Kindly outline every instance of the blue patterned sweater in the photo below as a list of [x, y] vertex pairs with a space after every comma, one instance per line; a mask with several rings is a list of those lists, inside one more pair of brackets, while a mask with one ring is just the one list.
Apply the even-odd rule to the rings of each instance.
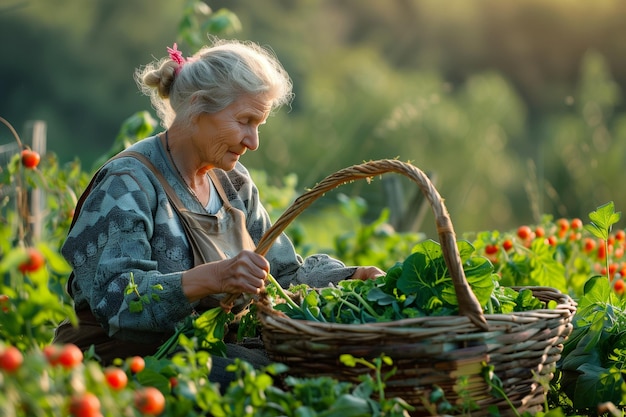
[[[70, 289], [77, 309], [89, 307], [111, 337], [140, 342], [153, 342], [172, 332], [176, 324], [192, 313], [194, 305], [184, 295], [181, 286], [181, 273], [193, 266], [192, 255], [181, 225], [168, 200], [166, 193], [150, 169], [133, 157], [122, 157], [109, 162], [99, 172], [93, 186], [61, 250], [62, 254], [73, 267], [75, 278]], [[266, 255], [271, 267], [272, 275], [285, 287], [294, 284], [304, 283], [318, 287], [350, 277], [356, 269], [324, 254], [313, 255], [304, 259], [296, 253], [288, 237], [283, 234], [275, 242]], [[270, 226], [270, 218], [260, 202], [257, 188], [245, 167], [239, 163], [232, 171], [215, 170], [231, 204], [245, 213], [247, 229], [256, 244]], [[146, 155], [173, 187], [184, 205], [191, 211], [202, 212], [204, 209], [179, 180], [158, 138], [151, 137], [134, 144], [130, 149]], [[148, 296], [151, 302], [144, 305], [142, 312], [131, 312], [125, 290], [130, 282], [131, 272], [139, 294]]]

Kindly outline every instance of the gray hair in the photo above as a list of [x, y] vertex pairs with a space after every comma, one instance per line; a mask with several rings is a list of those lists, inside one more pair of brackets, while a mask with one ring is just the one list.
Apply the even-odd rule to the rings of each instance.
[[215, 40], [211, 46], [206, 46], [191, 57], [180, 68], [178, 63], [168, 57], [149, 64], [135, 72], [135, 79], [141, 91], [150, 98], [164, 128], [168, 128], [176, 118], [186, 123], [201, 113], [216, 113], [225, 108], [242, 95], [262, 95], [270, 99], [272, 110], [290, 102], [293, 96], [291, 79], [275, 56], [271, 51], [251, 42]]

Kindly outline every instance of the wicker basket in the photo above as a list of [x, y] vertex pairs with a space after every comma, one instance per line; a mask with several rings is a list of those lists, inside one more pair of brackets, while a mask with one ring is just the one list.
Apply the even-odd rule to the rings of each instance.
[[294, 320], [273, 309], [262, 296], [257, 303], [264, 344], [271, 359], [289, 365], [289, 375], [309, 377], [330, 376], [340, 380], [357, 382], [361, 374], [371, 372], [366, 367], [346, 367], [338, 359], [344, 353], [372, 360], [383, 353], [391, 357], [397, 372], [387, 381], [385, 392], [388, 397], [401, 397], [416, 408], [414, 415], [430, 415], [424, 400], [437, 385], [442, 388], [449, 402], [461, 408], [470, 398], [477, 408], [469, 412], [473, 415], [488, 415], [490, 406], [496, 406], [502, 415], [514, 415], [513, 411], [504, 399], [493, 397], [482, 373], [485, 363], [493, 366], [496, 374], [503, 383], [503, 390], [518, 412], [542, 410], [545, 399], [544, 386], [537, 380], [550, 380], [562, 350], [562, 344], [572, 330], [571, 321], [577, 306], [570, 297], [552, 288], [530, 287], [536, 297], [544, 301], [556, 300], [557, 308], [506, 314], [484, 314], [465, 277], [451, 221], [442, 199], [426, 175], [415, 166], [395, 160], [379, 160], [349, 167], [329, 176], [312, 189], [298, 198], [275, 223], [259, 242], [257, 253], [265, 254], [274, 241], [293, 219], [321, 195], [342, 184], [359, 179], [367, 179], [389, 172], [405, 175], [417, 184], [429, 202], [434, 214], [442, 251], [453, 280], [460, 310], [458, 316], [428, 317], [370, 324], [351, 325]]

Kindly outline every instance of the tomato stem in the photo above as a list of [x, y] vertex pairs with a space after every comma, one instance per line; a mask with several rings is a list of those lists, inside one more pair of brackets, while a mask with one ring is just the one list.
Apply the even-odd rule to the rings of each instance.
[[7, 120], [0, 116], [0, 122], [1, 122], [6, 125], [13, 135], [20, 149], [23, 149], [23, 145], [16, 131], [13, 127]]

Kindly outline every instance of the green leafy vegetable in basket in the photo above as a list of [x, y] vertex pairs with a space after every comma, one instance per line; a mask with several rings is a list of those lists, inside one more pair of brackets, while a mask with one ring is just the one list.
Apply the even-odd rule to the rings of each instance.
[[[278, 301], [286, 297], [276, 293], [281, 290], [274, 281], [268, 287], [268, 294], [275, 294], [274, 308], [295, 319], [350, 324], [393, 321], [408, 318], [450, 315], [458, 314], [458, 303], [453, 284], [440, 244], [432, 240], [425, 240], [417, 245], [412, 252], [403, 262], [399, 262], [387, 271], [386, 275], [372, 280], [343, 280], [335, 286], [318, 289], [311, 288], [304, 284], [290, 287], [289, 291], [297, 295], [298, 303], [289, 298], [288, 302]], [[514, 289], [500, 286], [492, 263], [486, 258], [475, 254], [475, 248], [467, 241], [461, 240], [457, 242], [466, 279], [484, 311], [488, 313], [506, 313], [544, 308], [546, 304], [534, 297], [531, 290], [514, 291]]]

